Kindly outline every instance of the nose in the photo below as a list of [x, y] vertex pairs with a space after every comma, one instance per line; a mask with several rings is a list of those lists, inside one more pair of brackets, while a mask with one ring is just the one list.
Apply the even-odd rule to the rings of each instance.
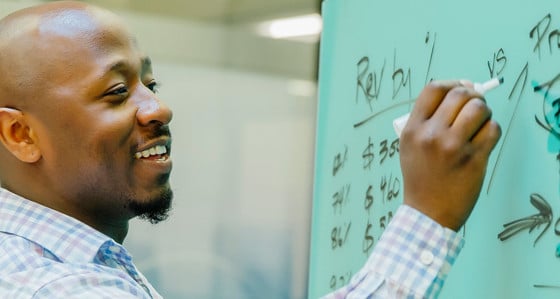
[[150, 90], [146, 88], [146, 93], [137, 103], [138, 107], [137, 114], [137, 118], [140, 124], [144, 126], [147, 126], [153, 123], [158, 123], [162, 125], [166, 125], [171, 121], [172, 117], [172, 113], [171, 109]]

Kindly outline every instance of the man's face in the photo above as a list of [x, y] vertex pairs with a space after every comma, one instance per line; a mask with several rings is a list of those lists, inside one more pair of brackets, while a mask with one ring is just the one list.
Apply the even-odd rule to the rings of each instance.
[[111, 16], [107, 16], [102, 12], [95, 12], [95, 19], [87, 12], [70, 10], [58, 21], [47, 21], [39, 26], [34, 39], [26, 42], [39, 53], [32, 59], [40, 74], [32, 79], [33, 91], [27, 101], [28, 119], [38, 135], [42, 157], [39, 162], [49, 176], [53, 193], [76, 206], [71, 208], [92, 217], [106, 217], [110, 219], [127, 219], [139, 215], [156, 222], [165, 218], [170, 205], [172, 194], [168, 180], [172, 166], [169, 154], [171, 141], [168, 125], [172, 116], [170, 109], [159, 100], [155, 94], [156, 82], [149, 59], [140, 53], [128, 32]]

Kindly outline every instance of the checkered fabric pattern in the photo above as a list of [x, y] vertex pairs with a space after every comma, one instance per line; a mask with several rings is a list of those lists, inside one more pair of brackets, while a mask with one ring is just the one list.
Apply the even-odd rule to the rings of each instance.
[[23, 198], [0, 187], [0, 298], [22, 299], [27, 298], [143, 298], [162, 298], [134, 265], [126, 249], [109, 237], [73, 218]]
[[449, 271], [464, 244], [463, 238], [455, 232], [440, 225], [418, 211], [402, 204], [374, 249], [367, 262], [361, 270], [355, 274], [348, 285], [322, 298], [324, 299], [387, 298], [405, 298], [409, 299], [424, 298], [437, 298]]

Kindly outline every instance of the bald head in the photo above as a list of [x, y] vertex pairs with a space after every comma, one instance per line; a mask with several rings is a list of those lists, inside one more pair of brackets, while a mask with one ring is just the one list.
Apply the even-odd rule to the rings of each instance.
[[[8, 162], [15, 157], [26, 164], [33, 162], [48, 150], [58, 134], [63, 134], [65, 126], [73, 125], [69, 122], [53, 127], [54, 120], [61, 118], [63, 109], [80, 100], [84, 103], [87, 98], [95, 98], [91, 88], [102, 79], [104, 70], [110, 67], [111, 61], [123, 57], [137, 58], [136, 46], [131, 35], [117, 16], [107, 10], [78, 1], [56, 1], [19, 10], [0, 20], [0, 73], [9, 75], [0, 80], [0, 122], [5, 148], [0, 149], [0, 159], [9, 149]], [[35, 158], [29, 159], [17, 154], [21, 151], [10, 147], [5, 135], [10, 135], [8, 130], [20, 129], [28, 140], [37, 140], [33, 144], [41, 147], [34, 150]], [[0, 179], [6, 175], [10, 176], [14, 171], [5, 166], [0, 169]]]
[[28, 107], [32, 99], [37, 100], [36, 93], [41, 93], [49, 89], [49, 85], [59, 83], [45, 80], [46, 78], [59, 80], [63, 80], [64, 76], [60, 73], [53, 73], [61, 68], [52, 68], [56, 63], [71, 66], [75, 55], [80, 55], [78, 50], [83, 47], [96, 47], [94, 40], [107, 33], [101, 28], [109, 28], [125, 30], [125, 26], [117, 16], [106, 10], [82, 2], [72, 1], [57, 1], [23, 9], [13, 13], [0, 20], [0, 73], [11, 75], [5, 80], [0, 81], [0, 106], [5, 106], [21, 108]]
[[[123, 23], [111, 12], [82, 2], [72, 1], [57, 1], [23, 9], [12, 13], [0, 20], [0, 74], [10, 74], [0, 79], [0, 136], [4, 144], [0, 149], [0, 161], [3, 166], [0, 170], [0, 178], [3, 184], [10, 181], [6, 176], [14, 176], [19, 166], [28, 167], [30, 162], [38, 162], [50, 145], [50, 135], [61, 128], [49, 128], [52, 118], [60, 116], [61, 108], [69, 105], [64, 95], [71, 94], [77, 98], [78, 92], [83, 91], [93, 83], [97, 74], [92, 74], [93, 67], [91, 63], [106, 53], [111, 52], [111, 48], [125, 46], [128, 50], [131, 38]], [[22, 150], [20, 139], [13, 139], [10, 143], [10, 136], [16, 138], [16, 130], [23, 140], [36, 140]], [[89, 78], [80, 81], [76, 78]]]

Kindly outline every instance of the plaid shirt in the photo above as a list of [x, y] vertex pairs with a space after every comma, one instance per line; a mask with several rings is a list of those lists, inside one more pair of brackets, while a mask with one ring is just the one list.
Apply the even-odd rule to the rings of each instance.
[[348, 285], [322, 298], [324, 299], [379, 298], [437, 298], [446, 277], [452, 265], [463, 246], [464, 241], [460, 235], [440, 225], [411, 207], [402, 204], [377, 244], [364, 267], [357, 273], [353, 277]]
[[135, 267], [130, 256], [124, 248], [107, 236], [73, 218], [23, 198], [0, 187], [0, 298], [117, 298], [162, 298]]

